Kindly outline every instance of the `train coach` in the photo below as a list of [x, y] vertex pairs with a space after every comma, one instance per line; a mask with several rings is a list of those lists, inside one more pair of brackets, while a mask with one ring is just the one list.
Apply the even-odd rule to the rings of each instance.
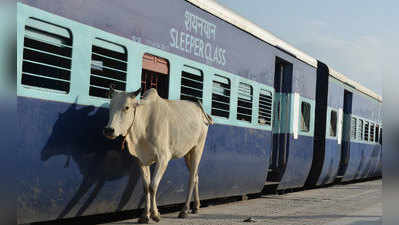
[[[209, 128], [207, 140], [199, 171], [200, 199], [208, 199], [260, 192], [266, 184], [277, 184], [276, 190], [282, 190], [326, 185], [337, 181], [352, 181], [381, 175], [382, 133], [381, 108], [382, 97], [334, 70], [324, 63], [309, 56], [238, 15], [210, 0], [129, 1], [117, 0], [67, 1], [17, 0], [17, 90], [19, 145], [16, 154], [18, 165], [14, 172], [17, 182], [18, 223], [29, 223], [142, 208], [143, 192], [136, 160], [122, 150], [120, 141], [111, 141], [103, 138], [102, 131], [108, 117], [108, 87], [112, 84], [119, 90], [127, 91], [156, 88], [162, 98], [190, 100], [200, 99], [206, 112], [214, 118], [215, 124]], [[159, 206], [183, 202], [187, 186], [186, 182], [188, 174], [183, 160], [175, 160], [170, 163], [159, 187]]]

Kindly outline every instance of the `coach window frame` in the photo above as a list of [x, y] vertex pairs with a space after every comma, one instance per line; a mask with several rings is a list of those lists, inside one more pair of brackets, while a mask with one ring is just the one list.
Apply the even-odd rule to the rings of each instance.
[[[240, 79], [239, 79], [237, 84], [237, 88], [236, 90], [237, 94], [236, 103], [236, 116], [235, 120], [241, 123], [253, 124], [254, 118], [254, 113], [255, 95], [255, 90], [253, 82], [247, 82], [246, 80]], [[240, 91], [239, 93], [240, 88], [240, 84], [246, 85], [246, 86], [250, 88], [251, 94], [246, 96], [250, 96], [252, 100], [248, 100], [242, 97], [240, 101]], [[238, 117], [239, 114], [246, 116], [250, 116], [250, 121], [246, 120], [242, 120], [238, 119], [239, 115]], [[251, 108], [244, 106], [239, 106], [239, 102], [241, 101], [242, 102], [251, 103]], [[239, 108], [241, 108], [245, 110], [251, 110], [251, 113], [249, 114], [239, 113]], [[247, 94], [242, 94], [245, 95]]]
[[[298, 114], [299, 118], [298, 120], [299, 126], [299, 132], [301, 133], [308, 134], [311, 132], [312, 128], [311, 129], [312, 123], [312, 111], [313, 107], [311, 102], [301, 98], [299, 108], [300, 106], [299, 115]], [[304, 112], [302, 106], [304, 105], [308, 105], [309, 106], [308, 115], [308, 125], [307, 129], [303, 129], [305, 128], [301, 125], [303, 124], [302, 122], [303, 114]], [[306, 124], [306, 121], [304, 117], [304, 124]]]
[[[232, 91], [233, 93], [232, 86], [232, 78], [224, 74], [218, 73], [214, 73], [212, 74], [211, 85], [211, 93], [210, 97], [211, 115], [222, 119], [229, 120], [232, 116]], [[228, 105], [228, 110], [223, 110], [219, 108], [213, 107], [213, 101], [218, 102], [218, 100], [214, 100], [213, 96], [214, 94], [228, 98], [228, 102], [229, 103], [220, 101], [221, 105], [222, 104]], [[222, 90], [224, 91], [228, 90], [227, 91], [229, 92], [229, 96], [223, 95], [214, 91], [214, 83], [220, 83], [228, 86], [229, 87]], [[226, 117], [213, 114], [212, 111], [213, 109], [221, 111], [226, 111], [228, 112], [228, 116]], [[224, 79], [228, 82], [227, 84], [219, 81], [218, 82], [216, 77], [219, 77], [220, 79]]]
[[[91, 51], [90, 67], [89, 82], [89, 86], [88, 95], [90, 98], [107, 99], [107, 96], [103, 97], [98, 96], [90, 94], [91, 87], [97, 88], [97, 86], [91, 84], [92, 78], [92, 76], [97, 77], [103, 78], [104, 79], [111, 80], [110, 84], [115, 84], [112, 81], [123, 83], [124, 83], [125, 88], [119, 88], [119, 86], [115, 85], [113, 86], [117, 90], [123, 91], [127, 91], [128, 87], [128, 83], [129, 61], [129, 50], [127, 46], [121, 43], [116, 42], [114, 41], [110, 41], [107, 39], [102, 37], [96, 36], [95, 36], [92, 42]], [[126, 58], [125, 61], [118, 59], [105, 55], [100, 57], [110, 60], [122, 62], [125, 64], [125, 70], [116, 71], [125, 74], [125, 79], [123, 80], [118, 80], [114, 78], [110, 78], [106, 76], [98, 75], [92, 73], [93, 65], [95, 66], [93, 63], [93, 56], [96, 55], [101, 55], [93, 51], [94, 46], [107, 50], [111, 51], [115, 51], [110, 48], [112, 48], [119, 47], [124, 50], [124, 53], [120, 53], [120, 54], [124, 54]], [[108, 49], [105, 45], [96, 44], [95, 45], [96, 39], [98, 43], [102, 42], [109, 45]], [[114, 70], [118, 70], [117, 68], [113, 68], [108, 66], [104, 69]], [[107, 86], [100, 88], [105, 90], [109, 90], [109, 85], [107, 85]], [[113, 44], [113, 47], [109, 47], [112, 46]]]
[[[49, 20], [44, 20], [40, 19], [35, 16], [27, 17], [23, 25], [23, 40], [21, 56], [21, 65], [20, 76], [18, 76], [18, 85], [19, 85], [26, 90], [31, 90], [38, 91], [42, 93], [48, 93], [49, 95], [56, 94], [60, 94], [64, 96], [70, 95], [72, 90], [73, 64], [74, 48], [75, 40], [72, 29], [64, 24], [60, 24]], [[32, 74], [23, 70], [23, 64], [25, 60], [24, 54], [24, 50], [30, 47], [25, 47], [27, 35], [26, 34], [30, 31], [26, 31], [28, 26], [39, 32], [36, 35], [42, 36], [48, 38], [52, 36], [63, 36], [57, 33], [57, 28], [61, 33], [61, 31], [65, 32], [69, 34], [69, 38], [63, 37], [70, 41], [70, 45], [59, 43], [60, 46], [70, 49], [70, 56], [64, 56], [61, 54], [56, 54], [63, 58], [67, 58], [70, 60], [70, 64], [69, 68], [65, 68], [59, 65], [55, 65], [50, 63], [44, 64], [43, 65], [38, 62], [33, 64], [38, 64], [44, 66], [48, 66], [51, 68], [62, 68], [61, 70], [69, 71], [69, 79], [62, 79], [54, 78], [51, 76], [43, 74], [44, 75], [37, 74], [33, 77], [42, 77], [42, 79], [51, 80], [68, 83], [68, 87], [66, 91], [58, 90], [58, 89], [42, 87], [34, 85], [23, 84], [23, 74]], [[37, 42], [44, 43], [55, 46], [57, 43], [52, 42], [47, 40], [40, 40], [40, 38], [35, 39], [35, 36], [34, 38]], [[35, 52], [49, 56], [56, 53], [53, 53], [37, 49]], [[45, 26], [47, 25], [47, 30], [35, 27], [35, 23], [41, 24]], [[34, 30], [29, 32], [35, 33]], [[48, 32], [48, 35], [44, 34]], [[33, 37], [31, 35], [31, 40]]]
[[[270, 127], [270, 129], [273, 125], [273, 113], [274, 93], [275, 95], [274, 91], [267, 87], [263, 85], [258, 85], [259, 87], [257, 93], [257, 97], [258, 105], [256, 115], [256, 121], [255, 121], [258, 126], [266, 127]], [[267, 123], [260, 123], [260, 119], [261, 115], [264, 117], [266, 115], [261, 114], [264, 113], [264, 109], [270, 111], [266, 113], [268, 113], [270, 117], [269, 120], [269, 124]], [[271, 101], [269, 104], [262, 99], [261, 100], [261, 95], [263, 95], [267, 96], [263, 93], [268, 93], [267, 97], [268, 96], [269, 96]], [[262, 111], [261, 109], [261, 105], [267, 106], [265, 107], [262, 107]], [[271, 107], [270, 108], [269, 110], [266, 107]]]
[[[334, 109], [330, 109], [329, 112], [328, 121], [329, 119], [328, 126], [328, 131], [329, 137], [333, 138], [337, 138], [338, 126], [338, 111]], [[332, 124], [332, 116], [334, 112], [335, 116], [335, 135], [333, 135], [331, 134]]]

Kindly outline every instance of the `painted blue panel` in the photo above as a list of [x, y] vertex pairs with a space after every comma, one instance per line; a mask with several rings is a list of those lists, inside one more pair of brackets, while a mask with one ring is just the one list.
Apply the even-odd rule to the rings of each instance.
[[[293, 64], [295, 80], [299, 81], [294, 86], [294, 90], [309, 98], [314, 99], [315, 92], [313, 88], [315, 83], [315, 68], [277, 49], [247, 33], [183, 0], [157, 1], [152, 0], [131, 2], [120, 0], [109, 1], [105, 0], [79, 1], [73, 0], [67, 1], [55, 0], [50, 2], [46, 0], [31, 1], [27, 0], [18, 0], [20, 2], [69, 19], [94, 27], [128, 39], [197, 61], [217, 68], [267, 85], [272, 86], [275, 67], [275, 56], [277, 55]], [[189, 25], [191, 21], [186, 18], [199, 18], [212, 28], [210, 34], [193, 29]], [[76, 32], [82, 32], [77, 28]], [[75, 32], [73, 27], [71, 33]]]
[[332, 81], [332, 78], [329, 79], [328, 96], [328, 106], [336, 109], [341, 108], [343, 108], [344, 94], [344, 88], [336, 82]]
[[[87, 178], [87, 190], [81, 190], [83, 196], [66, 211], [66, 217], [112, 212], [121, 208], [126, 209], [136, 209], [143, 201], [142, 197], [143, 193], [139, 171], [136, 161], [125, 151], [120, 151], [120, 143], [107, 140], [102, 135], [102, 128], [107, 121], [108, 117], [106, 109], [80, 105], [38, 100], [29, 98], [18, 97], [19, 136], [19, 143], [17, 157], [20, 163], [16, 170], [18, 203], [18, 218], [20, 223], [24, 223], [55, 219], [72, 200], [84, 178]], [[201, 199], [235, 195], [246, 193], [259, 192], [264, 185], [271, 147], [271, 131], [249, 129], [223, 125], [214, 125], [209, 128], [208, 137], [199, 172], [199, 186]], [[159, 188], [159, 205], [183, 202], [186, 193], [188, 180], [188, 173], [183, 159], [171, 161]], [[89, 198], [90, 194], [96, 192], [95, 185], [98, 185], [98, 193], [85, 209], [85, 203]], [[72, 157], [68, 166], [68, 156]], [[100, 186], [103, 179], [104, 185]]]
[[298, 136], [298, 139], [294, 139], [292, 135], [290, 135], [289, 142], [288, 158], [286, 167], [283, 175], [278, 187], [279, 190], [291, 188], [296, 188], [303, 187], [310, 171], [313, 158], [313, 137], [309, 136]]
[[352, 114], [357, 115], [364, 118], [377, 122], [381, 122], [382, 120], [382, 104], [379, 102], [363, 95], [355, 94], [353, 95], [352, 110]]
[[314, 100], [315, 100], [316, 90], [316, 74], [317, 76], [316, 68], [310, 67], [304, 64], [296, 64], [295, 66], [294, 64], [293, 83], [293, 88], [292, 86], [293, 92], [301, 93], [299, 94], [303, 97], [305, 97]]
[[350, 157], [347, 169], [341, 181], [347, 181], [359, 179], [368, 177], [370, 170], [375, 166], [372, 164], [378, 163], [379, 150], [378, 145], [373, 145], [362, 143], [350, 142]]
[[[33, 6], [44, 10], [120, 36], [188, 58], [233, 73], [252, 79], [264, 84], [273, 85], [274, 63], [273, 48], [269, 45], [210, 14], [183, 0], [159, 1], [150, 0], [133, 2], [121, 0], [115, 0], [111, 2], [107, 0], [79, 1], [63, 1], [57, 0], [49, 2], [45, 0], [30, 1], [26, 0], [20, 0], [25, 4]], [[187, 18], [196, 18], [198, 17], [212, 28], [209, 36], [201, 29], [192, 29]]]
[[325, 150], [325, 156], [322, 171], [320, 175], [318, 180], [317, 185], [321, 185], [328, 184], [334, 182], [338, 172], [339, 168], [341, 153], [341, 145], [339, 145], [336, 139], [326, 139]]

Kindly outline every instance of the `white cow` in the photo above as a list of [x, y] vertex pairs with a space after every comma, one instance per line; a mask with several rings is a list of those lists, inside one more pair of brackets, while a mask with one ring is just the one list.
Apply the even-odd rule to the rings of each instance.
[[[109, 121], [103, 132], [107, 138], [114, 139], [119, 136], [123, 136], [129, 151], [133, 156], [137, 157], [140, 165], [144, 186], [146, 203], [144, 213], [138, 221], [140, 223], [149, 223], [150, 216], [155, 221], [159, 222], [160, 218], [156, 203], [156, 197], [158, 186], [170, 160], [183, 157], [190, 173], [189, 186], [185, 205], [179, 215], [180, 218], [185, 218], [188, 212], [193, 190], [195, 199], [193, 213], [197, 213], [200, 206], [198, 184], [198, 168], [204, 147], [208, 129], [208, 125], [213, 124], [213, 120], [209, 115], [205, 113], [200, 103], [196, 103], [182, 100], [167, 100], [160, 97], [155, 89], [150, 89], [145, 92], [141, 100], [137, 100], [136, 96], [140, 93], [140, 89], [132, 93], [117, 91], [110, 87], [110, 94], [111, 99], [109, 110]], [[156, 162], [155, 174], [152, 180], [151, 179], [149, 166]]]

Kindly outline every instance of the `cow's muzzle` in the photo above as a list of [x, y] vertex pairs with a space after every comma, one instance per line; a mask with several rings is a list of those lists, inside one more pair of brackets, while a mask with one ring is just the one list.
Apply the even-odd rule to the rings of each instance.
[[110, 139], [115, 139], [115, 137], [116, 139], [115, 132], [114, 128], [110, 127], [105, 127], [103, 130], [103, 132], [104, 136]]

